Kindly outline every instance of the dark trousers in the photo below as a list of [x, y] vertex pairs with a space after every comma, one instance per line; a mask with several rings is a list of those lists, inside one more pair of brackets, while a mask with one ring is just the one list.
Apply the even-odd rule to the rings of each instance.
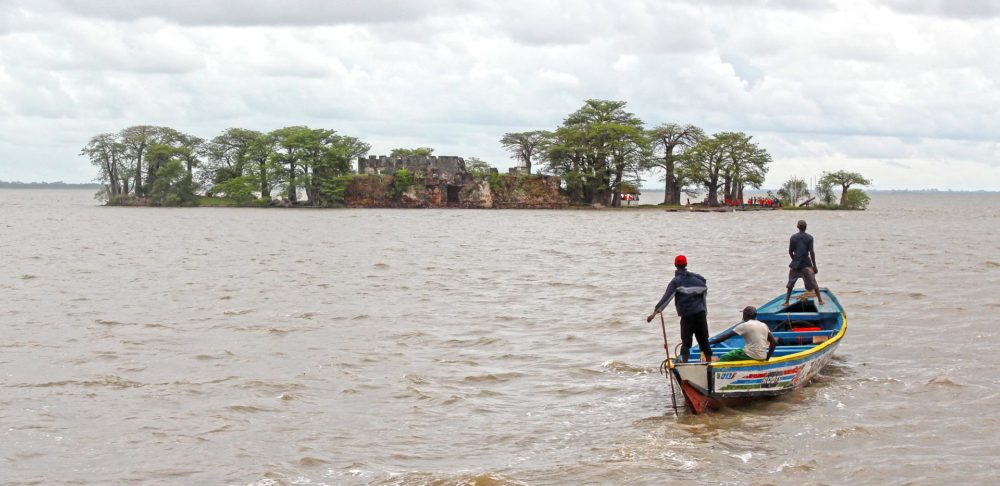
[[685, 316], [682, 316], [680, 321], [682, 345], [680, 355], [685, 363], [688, 359], [688, 355], [692, 345], [692, 334], [697, 340], [701, 351], [709, 362], [711, 361], [712, 353], [709, 343], [709, 333], [707, 319], [707, 312], [702, 312]]

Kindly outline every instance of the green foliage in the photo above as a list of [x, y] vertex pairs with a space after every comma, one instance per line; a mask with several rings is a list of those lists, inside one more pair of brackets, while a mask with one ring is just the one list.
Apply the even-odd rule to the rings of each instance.
[[228, 179], [214, 186], [211, 192], [214, 194], [223, 194], [228, 198], [232, 199], [238, 203], [244, 204], [256, 199], [254, 192], [257, 189], [256, 185], [257, 179], [253, 176], [247, 175]]
[[481, 180], [486, 177], [491, 173], [492, 167], [486, 162], [476, 157], [469, 157], [465, 162], [466, 171], [477, 181]]
[[870, 185], [871, 181], [863, 176], [859, 173], [842, 170], [830, 173], [825, 173], [818, 184], [822, 185], [826, 184], [832, 186], [837, 185], [841, 186], [841, 191], [840, 208], [848, 208], [848, 199], [850, 187], [854, 185]]
[[792, 177], [783, 184], [777, 193], [784, 207], [788, 207], [797, 205], [800, 199], [810, 197], [807, 183], [802, 178]]
[[828, 206], [836, 204], [836, 198], [832, 184], [828, 181], [825, 182], [821, 180], [818, 184], [816, 189], [818, 198], [819, 198], [821, 204]]
[[867, 208], [870, 202], [870, 198], [862, 189], [856, 188], [852, 188], [847, 191], [846, 206], [849, 209], [854, 209], [863, 210]]
[[149, 192], [150, 204], [156, 206], [179, 206], [194, 205], [196, 185], [193, 183], [191, 175], [186, 171], [180, 160], [172, 159], [164, 163], [158, 170]]
[[663, 179], [665, 183], [665, 189], [664, 204], [680, 205], [680, 196], [682, 192], [690, 192], [686, 189], [691, 183], [679, 169], [680, 155], [687, 149], [707, 137], [702, 129], [693, 125], [681, 125], [674, 123], [667, 123], [658, 126], [647, 133], [652, 142], [654, 153], [649, 162], [649, 169], [660, 168], [664, 170]]
[[398, 198], [410, 188], [414, 183], [414, 178], [412, 173], [405, 169], [399, 169], [394, 175], [392, 186], [391, 194], [393, 198]]
[[310, 205], [328, 205], [335, 202], [324, 200], [322, 186], [336, 178], [350, 173], [352, 169], [352, 160], [367, 153], [371, 146], [355, 138], [337, 135], [333, 130], [317, 129], [301, 126], [292, 126], [273, 131], [270, 135], [276, 147], [276, 151], [273, 160], [282, 166], [280, 180], [286, 186], [289, 200], [295, 203], [299, 187], [304, 186]]
[[518, 160], [530, 175], [533, 160], [546, 144], [552, 133], [545, 131], [529, 131], [527, 132], [520, 132], [506, 133], [500, 140], [501, 145]]
[[393, 149], [390, 153], [390, 157], [422, 156], [431, 156], [435, 150], [433, 148], [425, 147], [419, 147], [413, 149], [399, 148]]
[[700, 140], [680, 157], [680, 176], [704, 188], [707, 192], [706, 202], [710, 205], [716, 205], [722, 198], [736, 199], [745, 187], [758, 188], [762, 185], [772, 159], [771, 155], [752, 140], [753, 137], [741, 132], [720, 132], [711, 137]]
[[324, 179], [321, 184], [320, 189], [323, 200], [327, 206], [343, 206], [345, 203], [345, 193], [348, 185], [355, 176], [353, 175], [347, 175], [328, 178]]
[[492, 191], [497, 191], [500, 189], [501, 175], [497, 172], [489, 172], [489, 184]]
[[651, 144], [640, 119], [625, 109], [626, 102], [590, 99], [582, 107], [568, 116], [561, 127], [545, 139], [543, 156], [549, 171], [563, 177], [571, 177], [576, 179], [568, 184], [568, 194], [574, 202], [583, 203], [606, 204], [616, 202], [617, 198], [612, 199], [622, 181], [635, 175], [646, 166], [651, 153]]

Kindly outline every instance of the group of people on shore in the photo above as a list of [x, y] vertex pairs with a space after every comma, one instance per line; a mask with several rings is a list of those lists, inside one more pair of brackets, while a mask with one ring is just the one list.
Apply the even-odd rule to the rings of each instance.
[[[653, 311], [646, 319], [648, 323], [673, 300], [680, 319], [681, 349], [679, 356], [680, 362], [686, 362], [694, 339], [696, 339], [707, 363], [711, 362], [713, 355], [711, 345], [724, 341], [735, 335], [742, 336], [746, 345], [742, 348], [730, 351], [719, 357], [719, 361], [732, 361], [752, 359], [766, 361], [771, 357], [778, 343], [765, 323], [756, 320], [757, 310], [751, 306], [744, 308], [742, 313], [743, 321], [731, 330], [710, 340], [707, 318], [707, 281], [703, 276], [687, 270], [688, 261], [685, 255], [677, 255], [674, 260], [675, 274]], [[824, 305], [815, 276], [818, 271], [815, 254], [813, 237], [806, 232], [807, 223], [800, 219], [797, 223], [798, 232], [790, 238], [788, 251], [791, 259], [784, 305], [788, 307], [792, 291], [799, 278], [803, 279], [806, 289], [816, 292], [817, 305]]]
[[724, 205], [734, 207], [741, 207], [745, 206], [771, 208], [781, 208], [781, 201], [776, 198], [755, 196], [745, 200], [742, 198], [732, 199], [726, 198], [724, 201]]

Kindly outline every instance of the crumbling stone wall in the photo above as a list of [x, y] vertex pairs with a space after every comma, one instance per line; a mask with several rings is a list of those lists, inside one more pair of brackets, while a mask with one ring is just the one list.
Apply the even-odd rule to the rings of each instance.
[[471, 208], [562, 208], [568, 206], [568, 199], [560, 193], [560, 178], [552, 176], [497, 175], [479, 180], [463, 179], [461, 186], [438, 179], [424, 178], [415, 180], [413, 185], [402, 192], [394, 187], [395, 177], [386, 175], [371, 174], [354, 176], [345, 190], [345, 202], [347, 206], [358, 208], [423, 208], [446, 207]]
[[492, 192], [493, 208], [562, 208], [568, 206], [568, 199], [560, 193], [560, 178], [555, 176], [546, 176], [519, 174], [511, 174], [499, 177]]
[[458, 181], [467, 177], [468, 173], [463, 158], [455, 156], [411, 156], [399, 157], [373, 156], [358, 158], [358, 174], [385, 174], [390, 175], [399, 170], [404, 169], [427, 178], [440, 179], [451, 181]]

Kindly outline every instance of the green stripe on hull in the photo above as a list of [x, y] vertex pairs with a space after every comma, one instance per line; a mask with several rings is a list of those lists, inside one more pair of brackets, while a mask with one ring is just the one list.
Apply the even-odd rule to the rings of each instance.
[[790, 388], [792, 384], [791, 382], [783, 382], [773, 386], [763, 387], [759, 384], [730, 385], [725, 386], [721, 391], [744, 390], [756, 390], [763, 389], [768, 390], [777, 389]]

